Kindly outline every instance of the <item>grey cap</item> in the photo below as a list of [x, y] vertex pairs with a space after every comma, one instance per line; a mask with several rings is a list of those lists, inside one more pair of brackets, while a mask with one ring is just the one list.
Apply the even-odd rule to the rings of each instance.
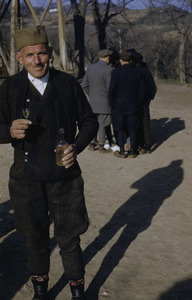
[[105, 49], [103, 49], [98, 52], [98, 57], [104, 58], [105, 57], [110, 56], [113, 52], [111, 50]]
[[44, 26], [40, 25], [36, 26], [19, 30], [18, 29], [15, 33], [16, 51], [18, 51], [22, 48], [26, 46], [32, 46], [38, 44], [46, 44], [48, 43], [48, 39]]

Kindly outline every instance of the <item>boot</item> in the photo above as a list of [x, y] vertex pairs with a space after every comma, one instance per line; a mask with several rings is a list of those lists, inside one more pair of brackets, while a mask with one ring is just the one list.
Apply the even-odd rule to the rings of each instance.
[[47, 275], [43, 275], [45, 276], [32, 276], [31, 280], [33, 285], [35, 294], [34, 295], [33, 300], [50, 300], [47, 290], [48, 288], [48, 281], [49, 279]]
[[70, 288], [71, 290], [72, 296], [71, 300], [86, 300], [84, 293], [84, 281], [82, 278], [81, 280], [75, 281], [69, 281]]

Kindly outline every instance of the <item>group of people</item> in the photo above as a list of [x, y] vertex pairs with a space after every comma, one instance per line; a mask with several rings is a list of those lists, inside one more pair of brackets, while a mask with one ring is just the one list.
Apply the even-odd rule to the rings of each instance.
[[[110, 59], [114, 53], [110, 50], [104, 49], [98, 52], [98, 62], [88, 66], [87, 71], [82, 81], [81, 85], [87, 95], [93, 111], [96, 116], [99, 123], [99, 131], [89, 145], [89, 150], [97, 150], [103, 153], [110, 153], [114, 143], [118, 145], [119, 149], [114, 152], [114, 155], [120, 158], [126, 158], [127, 156], [134, 158], [139, 154], [150, 153], [150, 102], [155, 96], [157, 89], [154, 79], [146, 64], [143, 60], [143, 56], [134, 49], [129, 49], [118, 54], [118, 64], [116, 60], [116, 67], [110, 66]], [[104, 147], [106, 138], [108, 141], [110, 148]], [[127, 152], [127, 147], [130, 150]]]
[[[14, 147], [14, 161], [10, 169], [9, 188], [10, 197], [14, 212], [17, 231], [25, 237], [28, 256], [28, 267], [34, 291], [33, 300], [49, 300], [48, 284], [50, 263], [49, 232], [50, 223], [53, 222], [55, 238], [60, 248], [60, 253], [64, 269], [71, 291], [72, 299], [85, 300], [84, 285], [85, 266], [80, 245], [80, 236], [88, 229], [89, 221], [84, 196], [84, 185], [80, 167], [77, 161], [77, 156], [89, 145], [94, 151], [97, 141], [97, 136], [99, 131], [99, 151], [103, 153], [109, 153], [110, 149], [104, 148], [106, 136], [111, 147], [113, 143], [112, 124], [119, 150], [115, 156], [125, 157], [124, 148], [125, 140], [130, 137], [131, 150], [130, 154], [135, 154], [139, 145], [149, 147], [149, 142], [145, 135], [141, 136], [138, 144], [137, 138], [139, 115], [143, 113], [143, 120], [149, 118], [144, 116], [156, 91], [156, 87], [146, 66], [142, 67], [138, 59], [139, 54], [134, 51], [127, 51], [120, 53], [120, 62], [121, 66], [114, 69], [109, 65], [112, 52], [106, 49], [99, 51], [99, 62], [89, 66], [81, 86], [71, 75], [49, 68], [49, 62], [52, 56], [52, 50], [44, 26], [39, 25], [34, 27], [26, 28], [16, 31], [15, 35], [16, 49], [16, 59], [23, 68], [16, 74], [4, 80], [0, 87], [0, 144], [9, 143]], [[61, 137], [69, 144], [62, 151], [62, 165], [56, 165], [56, 146]], [[82, 88], [89, 94], [89, 102]]]

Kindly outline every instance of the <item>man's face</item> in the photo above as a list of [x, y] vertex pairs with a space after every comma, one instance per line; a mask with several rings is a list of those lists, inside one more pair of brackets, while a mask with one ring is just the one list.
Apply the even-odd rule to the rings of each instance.
[[25, 69], [34, 77], [37, 78], [41, 78], [47, 73], [49, 65], [49, 60], [51, 57], [52, 52], [52, 48], [45, 44], [38, 44], [36, 45], [23, 47], [20, 51], [16, 53], [16, 58], [19, 62], [20, 64], [24, 65]]

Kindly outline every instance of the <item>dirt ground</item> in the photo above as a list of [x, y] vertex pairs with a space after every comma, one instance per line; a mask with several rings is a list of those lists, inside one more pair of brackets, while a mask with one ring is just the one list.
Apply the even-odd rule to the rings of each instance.
[[[136, 158], [119, 159], [112, 154], [101, 154], [96, 151], [92, 152], [87, 149], [79, 155], [78, 160], [81, 166], [85, 183], [85, 192], [87, 207], [90, 219], [90, 227], [81, 239], [86, 265], [86, 281], [87, 299], [92, 300], [100, 299], [127, 300], [192, 300], [192, 235], [191, 198], [192, 186], [191, 179], [192, 169], [191, 141], [192, 123], [191, 113], [192, 109], [192, 87], [171, 84], [159, 83], [156, 98], [151, 104], [151, 141], [154, 149], [151, 154], [140, 155]], [[33, 295], [32, 287], [26, 265], [27, 261], [23, 238], [16, 233], [14, 226], [14, 214], [11, 208], [7, 186], [8, 180], [9, 168], [12, 161], [12, 148], [8, 145], [0, 145], [0, 243], [0, 299], [5, 300], [13, 299], [18, 300], [25, 300], [32, 299]], [[49, 286], [51, 299], [64, 300], [71, 300], [69, 288], [66, 284], [58, 248], [53, 237], [53, 225], [51, 225], [51, 265]]]

